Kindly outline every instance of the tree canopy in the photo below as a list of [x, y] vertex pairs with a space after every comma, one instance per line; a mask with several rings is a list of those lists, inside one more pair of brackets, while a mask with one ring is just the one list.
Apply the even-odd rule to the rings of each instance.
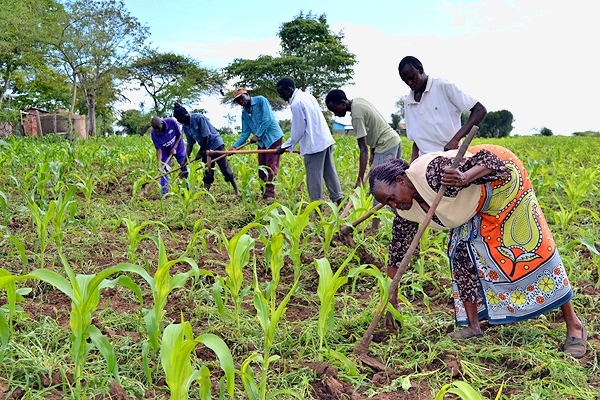
[[185, 103], [192, 103], [198, 100], [202, 95], [219, 91], [222, 86], [221, 80], [216, 71], [202, 67], [198, 61], [192, 58], [170, 52], [162, 53], [155, 49], [146, 48], [142, 55], [135, 59], [129, 67], [129, 72], [133, 80], [139, 83], [152, 99], [154, 104], [154, 112], [159, 116], [166, 116], [167, 109], [171, 108], [174, 102]]
[[12, 88], [12, 82], [15, 74], [24, 68], [31, 70], [36, 67], [45, 65], [45, 56], [48, 50], [47, 46], [54, 30], [58, 29], [57, 17], [62, 11], [62, 7], [53, 0], [3, 0], [0, 15], [0, 107], [6, 92]]
[[505, 137], [509, 135], [513, 128], [512, 124], [514, 121], [513, 115], [510, 111], [504, 110], [494, 111], [488, 112], [486, 116], [479, 125], [479, 131], [478, 136], [482, 137], [493, 138]]
[[[56, 51], [73, 81], [73, 105], [75, 101], [75, 85], [81, 90], [85, 100], [88, 113], [88, 136], [96, 136], [96, 106], [102, 90], [107, 99], [118, 92], [115, 79], [123, 77], [122, 70], [140, 49], [149, 33], [148, 28], [140, 24], [125, 8], [122, 0], [76, 0], [65, 5], [68, 11], [68, 19], [64, 21], [62, 32], [56, 43]], [[106, 85], [114, 86], [108, 89]]]
[[226, 78], [237, 79], [239, 86], [243, 86], [251, 90], [253, 94], [259, 94], [268, 98], [271, 102], [274, 109], [280, 109], [283, 104], [276, 93], [275, 84], [279, 78], [288, 76], [295, 80], [296, 86], [300, 89], [309, 91], [317, 98], [323, 98], [329, 90], [347, 85], [351, 82], [353, 74], [353, 68], [356, 63], [356, 56], [348, 51], [347, 47], [343, 43], [343, 32], [335, 33], [329, 29], [325, 14], [317, 16], [309, 12], [305, 16], [302, 12], [291, 21], [283, 23], [280, 28], [278, 35], [281, 40], [281, 50], [278, 57], [262, 55], [255, 60], [235, 59], [224, 71]]

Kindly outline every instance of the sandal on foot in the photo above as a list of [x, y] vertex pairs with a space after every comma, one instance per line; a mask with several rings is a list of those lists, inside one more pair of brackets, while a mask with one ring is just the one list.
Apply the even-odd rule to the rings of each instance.
[[470, 328], [466, 327], [459, 331], [449, 333], [448, 336], [454, 339], [467, 339], [483, 337], [483, 331], [479, 329], [479, 332], [473, 332]]
[[569, 354], [575, 358], [580, 358], [584, 356], [587, 350], [586, 348], [587, 338], [587, 332], [585, 326], [583, 326], [583, 337], [581, 338], [572, 337], [567, 336], [565, 343], [563, 347], [563, 351]]

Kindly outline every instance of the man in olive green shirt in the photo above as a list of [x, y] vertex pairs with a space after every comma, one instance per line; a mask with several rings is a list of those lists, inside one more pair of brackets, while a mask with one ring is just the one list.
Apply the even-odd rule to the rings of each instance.
[[[401, 150], [400, 138], [397, 132], [393, 130], [383, 117], [370, 102], [362, 98], [348, 99], [342, 90], [331, 90], [326, 97], [325, 102], [329, 110], [339, 117], [344, 117], [350, 111], [355, 135], [357, 140], [360, 153], [359, 158], [359, 169], [356, 183], [356, 187], [363, 184], [368, 159], [371, 168], [389, 161], [394, 158], [400, 158]], [[376, 230], [379, 226], [379, 219], [374, 219], [371, 229]], [[375, 199], [374, 204], [378, 204]]]

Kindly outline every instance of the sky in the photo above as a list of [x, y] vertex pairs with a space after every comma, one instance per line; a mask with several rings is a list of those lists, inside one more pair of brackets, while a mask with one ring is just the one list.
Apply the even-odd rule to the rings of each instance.
[[[197, 58], [204, 67], [223, 68], [237, 58], [254, 59], [261, 55], [277, 56], [280, 49], [277, 33], [282, 23], [290, 21], [300, 13], [326, 14], [331, 31], [345, 34], [343, 42], [357, 58], [352, 84], [342, 87], [348, 98], [362, 97], [370, 101], [389, 122], [399, 96], [408, 95], [409, 89], [400, 79], [397, 68], [400, 60], [407, 55], [415, 56], [422, 62], [426, 73], [433, 78], [445, 78], [479, 101], [490, 111], [509, 110], [515, 118], [511, 135], [532, 135], [544, 126], [550, 128], [555, 135], [569, 135], [575, 131], [600, 130], [598, 60], [597, 11], [593, 1], [573, 0], [491, 0], [487, 1], [447, 0], [360, 0], [247, 1], [233, 0], [123, 0], [127, 10], [150, 29], [149, 45], [164, 52], [173, 52]], [[228, 126], [226, 115], [236, 116], [235, 125], [240, 125], [241, 106], [221, 105], [218, 97], [205, 97], [197, 104], [185, 104], [189, 108], [202, 107], [216, 128]], [[142, 100], [150, 107], [150, 100], [138, 93], [130, 93], [131, 103], [120, 105], [121, 109], [136, 108]], [[290, 119], [289, 109], [276, 113], [279, 119]], [[350, 124], [349, 115], [336, 121]]]

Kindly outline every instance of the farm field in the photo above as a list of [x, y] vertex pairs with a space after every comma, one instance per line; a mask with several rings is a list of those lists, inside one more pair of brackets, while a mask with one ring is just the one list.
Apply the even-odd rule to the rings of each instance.
[[[239, 200], [219, 172], [209, 194], [202, 187], [202, 169], [192, 170], [186, 186], [172, 176], [169, 194], [163, 199], [155, 181], [156, 163], [150, 137], [111, 137], [71, 142], [49, 136], [41, 138], [10, 138], [0, 141], [0, 359], [0, 398], [47, 399], [213, 398], [256, 399], [434, 399], [446, 384], [465, 381], [484, 398], [537, 399], [596, 399], [600, 397], [600, 195], [600, 140], [582, 137], [522, 137], [474, 140], [473, 144], [494, 143], [509, 148], [524, 162], [576, 293], [572, 302], [588, 333], [588, 353], [579, 361], [560, 351], [566, 332], [560, 309], [518, 324], [491, 326], [484, 322], [485, 337], [472, 341], [453, 341], [445, 335], [453, 330], [452, 293], [444, 232], [427, 231], [421, 241], [422, 254], [414, 259], [400, 282], [401, 326], [394, 332], [378, 327], [369, 351], [388, 368], [379, 372], [364, 364], [352, 353], [386, 294], [388, 282], [384, 277], [393, 214], [384, 208], [380, 231], [368, 233], [369, 220], [353, 233], [355, 248], [337, 237], [338, 228], [359, 218], [372, 204], [365, 191], [352, 189], [358, 166], [358, 151], [354, 137], [336, 136], [334, 155], [344, 193], [353, 196], [354, 207], [344, 220], [332, 202], [307, 204], [303, 162], [297, 154], [283, 154], [273, 205], [262, 201], [255, 155], [236, 155], [229, 158], [243, 196]], [[408, 160], [412, 144], [403, 138], [403, 154]], [[224, 136], [226, 149], [236, 138]]]

